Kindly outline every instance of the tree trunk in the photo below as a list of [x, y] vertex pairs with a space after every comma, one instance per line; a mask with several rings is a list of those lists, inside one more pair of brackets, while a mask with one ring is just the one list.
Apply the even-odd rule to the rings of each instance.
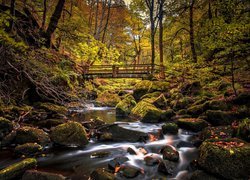
[[102, 39], [102, 43], [104, 43], [105, 37], [107, 30], [110, 16], [111, 2], [111, 0], [109, 0], [108, 5], [108, 12], [106, 21], [103, 33]]
[[189, 24], [190, 28], [189, 32], [190, 36], [190, 43], [192, 55], [193, 62], [196, 63], [197, 63], [197, 56], [195, 47], [194, 38], [194, 31], [193, 16], [193, 8], [195, 1], [196, 0], [191, 0], [190, 6], [189, 9]]
[[44, 6], [43, 12], [43, 14], [42, 27], [40, 28], [45, 29], [46, 18], [47, 12], [47, 0], [44, 0], [43, 3], [43, 8]]
[[15, 10], [15, 6], [16, 0], [11, 0], [10, 13], [12, 17], [11, 17], [9, 29], [11, 31], [13, 31], [14, 24]]
[[94, 36], [96, 35], [97, 31], [98, 21], [99, 7], [99, 0], [96, 0], [96, 8], [95, 19], [95, 23]]
[[59, 0], [55, 9], [52, 15], [46, 32], [46, 36], [47, 40], [45, 45], [47, 46], [45, 47], [50, 47], [51, 43], [51, 37], [54, 32], [56, 29], [60, 18], [63, 10], [64, 5], [66, 0]]
[[151, 29], [150, 27], [151, 31], [151, 67], [152, 65], [151, 71], [152, 75], [154, 72], [155, 56], [155, 28], [154, 13], [154, 0], [151, 1], [150, 13], [150, 17]]
[[159, 10], [159, 44], [160, 60], [160, 65], [163, 66], [163, 8], [164, 0], [159, 0], [160, 7]]

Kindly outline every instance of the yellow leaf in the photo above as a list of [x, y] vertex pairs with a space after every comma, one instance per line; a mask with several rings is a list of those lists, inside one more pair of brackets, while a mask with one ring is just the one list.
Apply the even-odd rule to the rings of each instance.
[[231, 156], [232, 154], [233, 156], [234, 152], [231, 148], [229, 151]]

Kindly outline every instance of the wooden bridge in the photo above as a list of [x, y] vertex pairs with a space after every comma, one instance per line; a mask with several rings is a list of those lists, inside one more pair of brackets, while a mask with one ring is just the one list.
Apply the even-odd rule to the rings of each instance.
[[164, 73], [165, 69], [165, 67], [164, 66], [156, 65], [152, 66], [152, 64], [137, 64], [135, 65], [100, 65], [84, 66], [83, 69], [83, 75], [85, 79], [98, 78], [146, 78], [150, 76], [148, 75], [155, 74], [160, 74], [160, 77], [165, 77]]

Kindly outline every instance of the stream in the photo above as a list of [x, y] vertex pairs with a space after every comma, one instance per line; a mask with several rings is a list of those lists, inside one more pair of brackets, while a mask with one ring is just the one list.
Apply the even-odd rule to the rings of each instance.
[[[146, 166], [144, 160], [145, 155], [142, 153], [141, 149], [147, 150], [148, 154], [146, 155], [155, 155], [162, 159], [162, 155], [159, 152], [162, 147], [167, 144], [175, 147], [181, 156], [176, 169], [172, 175], [167, 178], [170, 179], [184, 179], [188, 174], [188, 167], [191, 161], [197, 158], [197, 150], [190, 142], [195, 134], [190, 132], [179, 129], [178, 135], [165, 135], [158, 140], [144, 142], [129, 143], [131, 142], [98, 142], [94, 139], [91, 139], [89, 144], [83, 148], [76, 148], [72, 147], [64, 148], [61, 147], [49, 149], [45, 157], [38, 157], [38, 170], [42, 170], [50, 172], [54, 172], [62, 174], [76, 180], [83, 179], [88, 179], [90, 173], [95, 169], [101, 167], [108, 167], [108, 162], [116, 157], [126, 157], [129, 159], [126, 163], [137, 167], [145, 171], [134, 179], [153, 179], [166, 178], [166, 176], [157, 171], [157, 165], [151, 166]], [[74, 117], [76, 121], [81, 121], [81, 119], [89, 119], [94, 118], [97, 116], [109, 123], [117, 123], [122, 127], [133, 130], [151, 133], [159, 132], [161, 128], [162, 124], [149, 124], [138, 122], [131, 122], [131, 120], [127, 118], [116, 118], [115, 109], [108, 107], [96, 107], [90, 104], [89, 106], [82, 109], [76, 109], [71, 111], [77, 112], [78, 115]], [[0, 153], [0, 167], [4, 167], [19, 160], [6, 155], [9, 153], [4, 151]], [[105, 152], [109, 155], [101, 158], [93, 157], [92, 154], [97, 152]], [[129, 147], [133, 149], [138, 155], [132, 155], [126, 152]]]

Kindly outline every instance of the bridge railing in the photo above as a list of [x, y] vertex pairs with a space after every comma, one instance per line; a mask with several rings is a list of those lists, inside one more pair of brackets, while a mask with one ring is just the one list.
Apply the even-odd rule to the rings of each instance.
[[99, 65], [85, 66], [83, 67], [83, 71], [84, 75], [94, 75], [99, 76], [107, 74], [109, 74], [114, 78], [120, 75], [133, 75], [138, 74], [136, 75], [142, 74], [140, 75], [146, 74], [148, 75], [152, 73], [157, 73], [162, 72], [166, 69], [162, 66], [158, 65], [154, 65], [154, 67], [153, 68], [151, 64], [137, 64], [135, 65]]

